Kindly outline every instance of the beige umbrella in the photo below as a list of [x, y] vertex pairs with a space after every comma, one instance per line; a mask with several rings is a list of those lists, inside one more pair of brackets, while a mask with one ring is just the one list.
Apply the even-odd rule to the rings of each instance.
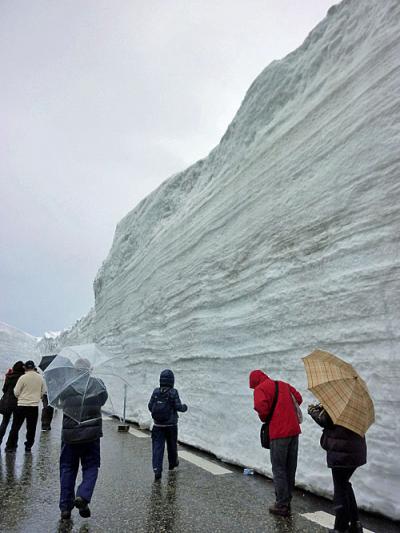
[[331, 353], [317, 349], [303, 359], [308, 381], [308, 389], [314, 394], [324, 407], [335, 424], [345, 427], [364, 437], [369, 427], [375, 420], [374, 406], [366, 384], [351, 365]]

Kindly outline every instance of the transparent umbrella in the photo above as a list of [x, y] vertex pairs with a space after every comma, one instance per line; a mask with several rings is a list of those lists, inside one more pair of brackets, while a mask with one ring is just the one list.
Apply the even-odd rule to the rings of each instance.
[[63, 348], [46, 369], [44, 373], [47, 389], [49, 404], [63, 410], [67, 416], [80, 423], [96, 419], [101, 417], [101, 410], [103, 406], [110, 414], [116, 414], [110, 392], [119, 389], [123, 383], [128, 384], [118, 373], [121, 369], [121, 356], [114, 357], [110, 354], [95, 344], [86, 344]]

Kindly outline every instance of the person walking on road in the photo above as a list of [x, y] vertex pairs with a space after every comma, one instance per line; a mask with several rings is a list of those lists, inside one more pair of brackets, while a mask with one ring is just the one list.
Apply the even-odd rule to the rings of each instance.
[[25, 452], [29, 453], [34, 443], [39, 410], [38, 406], [45, 391], [45, 385], [43, 379], [36, 370], [35, 363], [31, 360], [27, 360], [24, 366], [26, 373], [19, 378], [14, 389], [14, 394], [17, 399], [17, 407], [14, 412], [12, 425], [6, 445], [6, 453], [15, 453], [18, 443], [19, 430], [26, 419], [26, 430]]
[[297, 466], [298, 446], [298, 436], [301, 432], [294, 401], [299, 405], [303, 402], [299, 392], [291, 385], [282, 381], [275, 382], [260, 370], [255, 370], [250, 373], [249, 380], [249, 387], [254, 390], [254, 408], [258, 414], [261, 421], [265, 422], [274, 404], [275, 405], [269, 425], [270, 445], [270, 454], [276, 499], [275, 503], [268, 508], [270, 513], [282, 516], [288, 516], [290, 512], [290, 505], [295, 484], [295, 475]]
[[[92, 515], [89, 507], [96, 483], [100, 466], [100, 438], [103, 437], [101, 407], [107, 402], [108, 394], [102, 381], [89, 376], [90, 362], [86, 359], [78, 359], [75, 363], [75, 368], [82, 369], [82, 381], [77, 380], [62, 393], [60, 400], [63, 411], [62, 440], [60, 460], [60, 498], [59, 505], [61, 513], [61, 519], [66, 520], [71, 518], [71, 512], [74, 507], [78, 508], [80, 516], [87, 518]], [[82, 470], [82, 481], [75, 494], [75, 485], [80, 463]], [[65, 413], [79, 413], [80, 422], [72, 418]]]
[[50, 405], [49, 404], [48, 399], [48, 395], [44, 394], [42, 401], [43, 405], [42, 409], [41, 422], [41, 428], [43, 432], [50, 431], [51, 429], [51, 424], [53, 417], [54, 412], [54, 408]]
[[330, 533], [362, 533], [363, 529], [359, 519], [358, 507], [350, 479], [356, 469], [367, 463], [367, 448], [365, 438], [342, 426], [333, 424], [332, 420], [322, 405], [309, 405], [308, 413], [323, 429], [320, 442], [321, 446], [327, 453], [327, 466], [331, 469], [334, 489], [334, 500], [335, 520], [334, 529], [329, 529]]
[[7, 372], [2, 390], [3, 394], [2, 402], [3, 414], [2, 422], [0, 426], [0, 446], [2, 442], [10, 420], [17, 407], [17, 399], [14, 394], [14, 388], [16, 385], [18, 380], [24, 373], [24, 366], [22, 361], [17, 361], [11, 370]]
[[172, 470], [179, 465], [177, 449], [178, 425], [178, 412], [186, 412], [188, 408], [186, 404], [182, 404], [178, 392], [174, 387], [175, 378], [173, 372], [169, 369], [164, 369], [160, 375], [160, 387], [155, 388], [149, 401], [148, 406], [153, 418], [152, 439], [152, 464], [155, 477], [155, 481], [161, 479], [162, 475], [165, 441], [167, 444], [167, 449], [169, 466], [169, 470]]

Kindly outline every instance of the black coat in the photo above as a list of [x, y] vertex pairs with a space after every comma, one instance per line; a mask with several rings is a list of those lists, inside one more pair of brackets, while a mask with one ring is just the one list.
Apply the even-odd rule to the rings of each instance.
[[18, 380], [25, 372], [18, 372], [14, 371], [10, 374], [6, 375], [5, 381], [2, 390], [4, 394], [3, 399], [3, 405], [7, 412], [11, 414], [15, 410], [17, 406], [17, 399], [14, 394], [14, 388]]
[[83, 394], [79, 387], [70, 386], [63, 394], [61, 400], [62, 408], [71, 413], [75, 410], [79, 413], [80, 422], [78, 422], [64, 413], [62, 431], [62, 441], [70, 444], [92, 442], [103, 436], [102, 429], [102, 422], [101, 407], [106, 403], [108, 396], [107, 392], [103, 389], [99, 394], [91, 393], [91, 388], [95, 391], [99, 389], [98, 385], [94, 379], [90, 378], [87, 388], [85, 390], [85, 399], [82, 406]]
[[309, 410], [310, 415], [320, 426], [324, 428], [320, 441], [321, 446], [327, 453], [327, 464], [329, 468], [345, 467], [346, 468], [356, 468], [367, 463], [367, 450], [365, 437], [362, 437], [356, 433], [342, 426], [334, 424], [326, 411], [322, 407]]
[[151, 412], [154, 404], [159, 397], [163, 395], [168, 395], [168, 400], [171, 405], [171, 414], [169, 420], [166, 421], [161, 425], [166, 426], [170, 426], [177, 425], [178, 421], [178, 416], [177, 412], [186, 412], [187, 408], [186, 404], [182, 404], [179, 395], [178, 391], [174, 388], [168, 387], [155, 388], [148, 404], [148, 408]]

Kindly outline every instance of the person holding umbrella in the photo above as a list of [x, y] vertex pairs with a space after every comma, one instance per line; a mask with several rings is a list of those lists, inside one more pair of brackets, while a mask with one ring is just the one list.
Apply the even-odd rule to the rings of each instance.
[[357, 468], [367, 463], [367, 447], [365, 437], [365, 433], [374, 420], [374, 407], [365, 383], [352, 366], [341, 359], [327, 352], [316, 350], [303, 359], [308, 379], [308, 387], [322, 403], [315, 405], [309, 405], [308, 410], [309, 415], [324, 429], [320, 441], [321, 446], [327, 453], [327, 466], [331, 469], [334, 489], [334, 502], [335, 518], [334, 529], [329, 533], [363, 533], [363, 528], [359, 519], [358, 507], [350, 479]]
[[[100, 439], [103, 435], [102, 430], [101, 407], [106, 403], [108, 395], [105, 385], [101, 380], [92, 376], [90, 362], [83, 358], [78, 358], [73, 365], [67, 357], [57, 356], [45, 371], [45, 377], [48, 389], [49, 402], [54, 406], [63, 410], [62, 440], [60, 459], [60, 503], [61, 519], [66, 520], [71, 518], [71, 512], [74, 507], [78, 508], [80, 515], [85, 518], [91, 517], [91, 512], [89, 506], [98, 476], [98, 470], [100, 466]], [[82, 469], [82, 481], [75, 493], [75, 484], [80, 464]]]
[[[49, 405], [47, 392], [43, 395], [42, 402], [43, 404], [41, 418], [41, 426], [42, 432], [46, 432], [51, 430], [51, 423], [53, 418], [54, 412], [54, 408], [50, 405]], [[54, 359], [57, 355], [46, 355], [48, 356], [43, 356], [38, 366], [44, 373], [45, 370]]]

